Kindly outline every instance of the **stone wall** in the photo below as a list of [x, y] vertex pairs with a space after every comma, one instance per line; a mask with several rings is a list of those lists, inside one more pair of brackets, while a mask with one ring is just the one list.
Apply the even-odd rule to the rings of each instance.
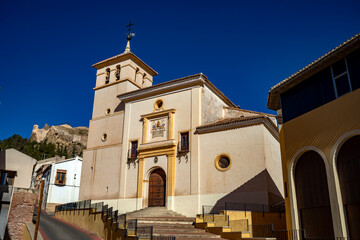
[[33, 215], [38, 196], [33, 190], [27, 189], [15, 189], [13, 194], [10, 211], [8, 218], [7, 231], [5, 235], [5, 239], [9, 239], [13, 240], [22, 239], [22, 235], [24, 230], [25, 222], [31, 222]]

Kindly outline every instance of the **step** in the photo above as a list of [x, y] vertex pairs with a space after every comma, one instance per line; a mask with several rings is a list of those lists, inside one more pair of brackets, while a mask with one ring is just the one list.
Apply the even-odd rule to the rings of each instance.
[[213, 238], [211, 239], [215, 238], [217, 239], [221, 237], [218, 235], [213, 234], [205, 232], [197, 233], [179, 232], [170, 232], [172, 233], [166, 232], [154, 232], [153, 235], [154, 236], [169, 237], [174, 236], [172, 237], [176, 237], [176, 239], [181, 238]]
[[149, 223], [145, 222], [147, 223], [140, 223], [139, 226], [142, 227], [153, 226], [155, 230], [155, 228], [175, 228], [198, 229], [191, 224], [177, 224], [171, 223], [167, 224], [159, 223]]
[[153, 232], [155, 233], [162, 232], [179, 232], [196, 233], [204, 233], [204, 231], [200, 229], [190, 228], [168, 228], [162, 227], [164, 228], [153, 228]]

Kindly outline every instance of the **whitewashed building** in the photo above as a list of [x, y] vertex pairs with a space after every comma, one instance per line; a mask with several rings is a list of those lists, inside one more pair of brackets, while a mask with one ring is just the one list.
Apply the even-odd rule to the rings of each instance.
[[44, 190], [47, 197], [47, 203], [66, 203], [71, 202], [78, 201], [80, 184], [81, 173], [82, 163], [82, 158], [77, 156], [73, 158], [57, 161], [52, 163], [51, 170], [50, 179], [49, 183], [44, 183], [49, 185]]
[[124, 53], [92, 65], [97, 69], [93, 113], [90, 121], [87, 148], [84, 152], [84, 164], [81, 181], [80, 200], [102, 201], [120, 212], [127, 212], [150, 207], [161, 206], [191, 217], [200, 212], [203, 205], [221, 205], [228, 203], [275, 204], [283, 200], [283, 187], [278, 130], [275, 115], [240, 109], [208, 80], [202, 73], [158, 84], [153, 85], [153, 77], [157, 75], [155, 71], [130, 51], [129, 43]]

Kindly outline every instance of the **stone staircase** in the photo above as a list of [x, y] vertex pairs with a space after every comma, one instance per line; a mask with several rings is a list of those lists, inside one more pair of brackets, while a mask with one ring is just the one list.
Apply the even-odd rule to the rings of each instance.
[[195, 218], [189, 218], [185, 216], [170, 210], [168, 210], [164, 207], [151, 207], [127, 213], [127, 220], [137, 219], [138, 228], [139, 227], [153, 226], [153, 235], [155, 238], [159, 238], [176, 237], [177, 240], [183, 239], [187, 240], [194, 239], [221, 239], [219, 235], [209, 233], [202, 229], [198, 229], [194, 227]]

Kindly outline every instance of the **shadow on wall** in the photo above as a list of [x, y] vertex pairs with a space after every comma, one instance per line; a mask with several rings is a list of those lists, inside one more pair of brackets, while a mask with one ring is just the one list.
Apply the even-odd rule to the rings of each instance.
[[122, 101], [114, 110], [114, 112], [119, 112], [125, 110], [125, 105]]
[[[263, 204], [271, 206], [280, 202], [285, 201], [281, 193], [266, 169], [265, 169], [245, 183], [216, 202], [214, 209], [219, 209], [225, 207], [225, 202], [228, 207], [241, 208], [241, 204], [244, 203], [248, 204], [248, 208], [252, 206], [255, 208], [260, 207], [256, 204]], [[258, 210], [257, 208], [252, 211]], [[250, 211], [252, 209], [247, 209]]]

